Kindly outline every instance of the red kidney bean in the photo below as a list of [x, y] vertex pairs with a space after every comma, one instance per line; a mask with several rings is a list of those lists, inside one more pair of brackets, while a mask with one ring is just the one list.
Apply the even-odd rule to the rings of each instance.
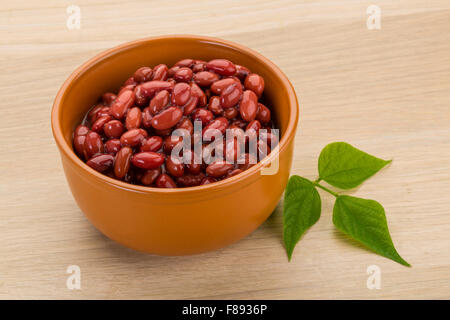
[[74, 136], [76, 137], [77, 136], [84, 136], [89, 132], [89, 128], [87, 126], [83, 125], [79, 125], [79, 127], [78, 125], [74, 132]]
[[181, 67], [179, 66], [174, 66], [168, 70], [168, 74], [169, 78], [173, 78], [175, 74]]
[[114, 93], [109, 92], [102, 95], [102, 101], [105, 105], [109, 106], [117, 97]]
[[230, 120], [236, 118], [239, 112], [238, 111], [236, 108], [229, 108], [224, 111], [224, 117]]
[[101, 104], [94, 106], [88, 113], [87, 117], [90, 123], [94, 123], [98, 116], [98, 113], [102, 108], [106, 107], [102, 104]]
[[150, 81], [152, 78], [153, 73], [151, 68], [147, 67], [142, 67], [138, 69], [137, 69], [133, 76], [134, 80], [137, 82], [141, 82]]
[[97, 132], [97, 133], [101, 133], [103, 131], [104, 127], [105, 124], [111, 120], [111, 116], [107, 115], [105, 116], [99, 117], [93, 124], [91, 127], [91, 130]]
[[118, 95], [118, 96], [112, 104], [110, 110], [111, 115], [117, 119], [122, 119], [125, 114], [129, 107], [130, 108], [134, 103], [135, 99], [135, 95], [133, 91], [127, 89]]
[[155, 169], [147, 170], [140, 179], [140, 180], [142, 184], [147, 186], [151, 185], [155, 182], [157, 178], [161, 173], [161, 169], [159, 168]]
[[194, 60], [189, 58], [185, 59], [180, 60], [173, 65], [180, 67], [184, 67], [191, 68], [193, 66], [194, 62]]
[[204, 178], [204, 174], [200, 173], [201, 174], [187, 175], [181, 176], [177, 179], [177, 183], [180, 185], [184, 187], [192, 187], [200, 185]]
[[177, 186], [175, 182], [166, 174], [160, 174], [156, 180], [156, 186], [159, 188], [177, 188]]
[[145, 152], [149, 151], [152, 152], [156, 152], [161, 149], [161, 148], [163, 144], [163, 139], [159, 136], [152, 136], [142, 142], [140, 149], [141, 152]]
[[160, 130], [154, 129], [155, 134], [156, 134], [162, 137], [170, 135], [172, 131], [172, 128], [170, 128], [168, 129]]
[[180, 120], [176, 127], [176, 129], [183, 129], [187, 130], [190, 135], [192, 135], [194, 131], [194, 127], [192, 122], [189, 118], [185, 118], [181, 120]]
[[222, 115], [223, 113], [223, 109], [220, 103], [220, 97], [216, 96], [212, 96], [209, 100], [209, 102], [208, 109], [215, 115]]
[[139, 145], [148, 136], [147, 132], [143, 129], [132, 129], [128, 131], [124, 133], [123, 133], [120, 139], [121, 144], [125, 146], [129, 146], [133, 147]]
[[144, 105], [158, 92], [163, 90], [172, 91], [174, 87], [174, 84], [170, 82], [166, 81], [163, 81], [153, 80], [151, 81], [145, 82], [137, 86], [135, 90], [136, 98], [136, 100], [139, 100], [139, 105]]
[[137, 83], [133, 76], [129, 78], [124, 82], [123, 86], [125, 87], [128, 86], [136, 86], [137, 84]]
[[242, 100], [240, 104], [240, 114], [243, 120], [249, 122], [255, 119], [258, 108], [258, 101], [257, 103], [258, 98], [254, 92], [250, 90], [245, 90], [242, 96]]
[[214, 116], [211, 111], [208, 110], [203, 108], [199, 108], [195, 110], [192, 116], [192, 117], [194, 121], [198, 120], [201, 121], [203, 126], [208, 124], [214, 117]]
[[217, 118], [207, 125], [203, 130], [203, 139], [210, 142], [211, 138], [215, 135], [215, 130], [212, 129], [214, 129], [218, 130], [223, 135], [225, 132], [228, 126], [228, 120], [223, 117], [219, 117], [221, 118]]
[[122, 134], [124, 130], [124, 127], [121, 121], [117, 120], [111, 120], [104, 124], [103, 130], [104, 134], [109, 138], [119, 138]]
[[104, 148], [103, 143], [101, 137], [98, 133], [93, 131], [89, 131], [85, 137], [84, 147], [84, 151], [85, 159], [89, 159], [96, 154], [101, 153], [103, 153]]
[[189, 85], [185, 83], [178, 83], [174, 86], [172, 96], [172, 103], [181, 106], [185, 105], [189, 100], [191, 96], [191, 89]]
[[236, 67], [235, 66], [231, 61], [224, 59], [216, 59], [209, 61], [205, 66], [207, 70], [211, 70], [218, 74], [225, 76], [230, 76], [234, 75], [236, 71]]
[[181, 160], [182, 159], [176, 159], [175, 157], [171, 156], [170, 156], [166, 159], [165, 166], [165, 167], [170, 174], [171, 175], [175, 177], [179, 177], [183, 176], [184, 172], [184, 165]]
[[193, 75], [193, 73], [191, 69], [186, 67], [180, 67], [175, 73], [173, 77], [176, 80], [174, 81], [183, 82], [188, 82], [192, 79]]
[[209, 164], [207, 168], [206, 169], [206, 173], [210, 176], [214, 178], [219, 178], [225, 175], [231, 168], [232, 170], [233, 165], [224, 161], [216, 161], [210, 164]]
[[108, 153], [114, 154], [115, 155], [121, 148], [121, 144], [119, 139], [109, 139], [105, 144], [105, 151]]
[[154, 115], [158, 113], [166, 107], [166, 106], [169, 102], [170, 95], [168, 91], [167, 90], [163, 90], [159, 92], [151, 99], [149, 109], [152, 115]]
[[197, 106], [198, 102], [198, 98], [193, 96], [192, 95], [190, 99], [183, 107], [183, 114], [186, 116], [190, 115]]
[[239, 65], [235, 65], [236, 69], [236, 73], [235, 76], [239, 78], [241, 81], [245, 81], [246, 76], [247, 77], [250, 72], [251, 71], [247, 68], [243, 66]]
[[95, 170], [99, 172], [104, 172], [110, 169], [112, 166], [114, 162], [114, 156], [109, 154], [101, 154], [93, 157], [86, 162], [86, 164]]
[[202, 90], [197, 84], [193, 83], [191, 85], [191, 98], [193, 97], [197, 97], [198, 99], [198, 106], [202, 107], [207, 105], [207, 98], [205, 94]]
[[142, 123], [142, 114], [141, 110], [137, 107], [133, 107], [135, 108], [130, 109], [127, 114], [126, 116], [126, 120], [125, 122], [127, 130], [136, 129], [136, 128], [140, 128]]
[[250, 130], [254, 130], [257, 134], [261, 128], [261, 125], [259, 121], [258, 120], [254, 120], [252, 121], [247, 125], [246, 130], [246, 131]]
[[195, 63], [192, 67], [192, 71], [195, 73], [201, 72], [205, 70], [206, 62], [199, 62]]
[[130, 161], [132, 156], [133, 150], [129, 147], [125, 146], [120, 149], [116, 155], [114, 166], [114, 173], [117, 178], [122, 179], [126, 176], [130, 168]]
[[176, 125], [183, 115], [183, 113], [180, 108], [174, 107], [170, 107], [168, 108], [152, 118], [152, 127], [158, 130], [163, 130], [168, 129]]
[[232, 84], [222, 91], [220, 98], [221, 106], [224, 108], [229, 108], [234, 106], [238, 103], [241, 98], [242, 94], [242, 86], [236, 82], [233, 83], [235, 84]]
[[142, 111], [142, 126], [145, 128], [151, 128], [151, 121], [153, 117], [149, 106]]
[[179, 136], [171, 136], [173, 135], [169, 136], [164, 139], [164, 143], [163, 148], [165, 153], [170, 154], [175, 146], [182, 142], [183, 141], [183, 137]]
[[153, 68], [153, 71], [152, 80], [163, 81], [167, 80], [168, 76], [168, 69], [167, 65], [163, 64], [159, 64]]
[[195, 83], [202, 87], [207, 87], [211, 86], [214, 82], [219, 80], [219, 76], [215, 73], [208, 71], [202, 71], [195, 74], [193, 80], [194, 78]]
[[242, 129], [246, 127], [246, 122], [245, 122], [241, 120], [235, 120], [235, 122], [234, 120], [230, 126], [231, 127], [240, 128]]
[[259, 97], [262, 93], [264, 89], [264, 79], [259, 75], [254, 73], [250, 73], [245, 79], [244, 85], [246, 90], [251, 90]]
[[[185, 166], [188, 172], [194, 175], [200, 174], [202, 168], [202, 164], [196, 163], [195, 162], [195, 154], [191, 150], [187, 150], [185, 154], [183, 154], [184, 158], [188, 163], [185, 164]], [[197, 155], [200, 157], [201, 157], [201, 155]]]
[[137, 167], [143, 169], [155, 169], [159, 167], [163, 164], [165, 159], [163, 155], [159, 153], [153, 152], [140, 152], [135, 154], [134, 154], [131, 159], [132, 164]]
[[204, 185], [213, 183], [217, 181], [217, 180], [211, 177], [206, 177], [201, 181], [200, 185]]
[[76, 152], [79, 156], [84, 158], [85, 157], [84, 146], [86, 135], [76, 135], [73, 140], [74, 148]]
[[220, 95], [225, 89], [232, 85], [236, 83], [236, 80], [233, 78], [224, 78], [226, 79], [219, 80], [214, 82], [211, 86], [211, 88], [210, 88], [213, 93], [218, 94]]
[[271, 120], [271, 113], [269, 109], [264, 105], [260, 103], [258, 103], [258, 110], [256, 116], [257, 119], [262, 123], [266, 124], [270, 122]]

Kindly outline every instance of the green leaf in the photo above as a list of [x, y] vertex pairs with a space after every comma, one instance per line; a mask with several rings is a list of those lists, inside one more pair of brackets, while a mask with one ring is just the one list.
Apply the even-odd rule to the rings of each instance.
[[373, 200], [363, 199], [345, 195], [337, 196], [333, 211], [333, 222], [338, 229], [354, 239], [360, 242], [375, 252], [383, 256], [393, 260], [405, 266], [411, 266], [397, 252], [390, 237], [384, 209], [381, 204]]
[[356, 187], [391, 162], [391, 160], [387, 161], [368, 154], [344, 142], [335, 142], [327, 145], [322, 151], [319, 157], [318, 165], [319, 173], [319, 178], [338, 188], [345, 189], [350, 189]]
[[317, 222], [320, 216], [321, 208], [321, 202], [320, 197], [312, 182], [304, 178], [297, 176], [292, 176], [289, 180], [285, 191], [283, 212], [284, 240], [286, 250], [288, 255], [288, 259], [290, 260], [295, 246], [305, 231]]

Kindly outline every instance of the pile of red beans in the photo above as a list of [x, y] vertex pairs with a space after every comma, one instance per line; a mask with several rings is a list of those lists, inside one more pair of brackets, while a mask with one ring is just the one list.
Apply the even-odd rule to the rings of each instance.
[[[234, 158], [243, 157], [245, 163], [233, 163], [225, 160], [208, 163], [203, 159], [201, 164], [192, 162], [185, 164], [173, 158], [171, 154], [172, 149], [181, 141], [182, 137], [170, 135], [176, 129], [184, 129], [192, 135], [194, 130], [194, 121], [201, 121], [203, 129], [202, 138], [208, 139], [208, 129], [216, 129], [224, 134], [227, 129], [258, 135], [266, 129], [265, 140], [258, 140], [258, 150], [265, 150], [264, 156], [270, 152], [270, 146], [275, 138], [271, 132], [273, 128], [270, 109], [259, 101], [264, 89], [264, 79], [247, 68], [223, 59], [216, 59], [208, 62], [199, 60], [185, 59], [177, 62], [172, 68], [162, 64], [152, 67], [141, 67], [124, 83], [117, 94], [109, 92], [103, 94], [99, 103], [92, 107], [74, 133], [73, 142], [76, 153], [92, 168], [113, 178], [134, 184], [163, 188], [191, 187], [215, 182], [240, 173], [249, 168], [259, 160], [244, 150], [236, 150], [236, 144], [228, 150], [224, 139], [224, 152], [234, 152]], [[203, 141], [203, 147], [207, 147], [208, 143]]]

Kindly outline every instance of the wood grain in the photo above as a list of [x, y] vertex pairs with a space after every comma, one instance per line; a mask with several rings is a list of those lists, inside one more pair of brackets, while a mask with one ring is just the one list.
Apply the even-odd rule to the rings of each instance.
[[[165, 1], [162, 7], [160, 1], [78, 0], [44, 0], [39, 2], [21, 1], [3, 1], [0, 11], [0, 151], [0, 298], [23, 298], [190, 299], [196, 298], [353, 299], [373, 298], [442, 299], [450, 297], [450, 6], [449, 0], [305, 1]], [[393, 239], [400, 253], [414, 267], [406, 268], [369, 252], [337, 233], [331, 223], [332, 198], [321, 192], [323, 207], [321, 219], [304, 237], [295, 251], [292, 262], [288, 263], [282, 244], [281, 204], [265, 224], [247, 238], [222, 250], [191, 257], [160, 257], [133, 252], [105, 238], [88, 222], [73, 200], [66, 182], [50, 127], [50, 112], [53, 99], [60, 85], [75, 68], [98, 52], [127, 41], [148, 36], [174, 33], [188, 33], [215, 36], [238, 42], [260, 52], [281, 67], [295, 86], [301, 105], [301, 114], [292, 173], [315, 179], [317, 172], [317, 157], [323, 146], [332, 141], [346, 141], [370, 153], [394, 160], [392, 164], [351, 194], [377, 200], [385, 206]], [[381, 30], [367, 30], [365, 9], [372, 4], [380, 6], [382, 13]], [[366, 268], [373, 263], [382, 269], [382, 286], [380, 290], [368, 290]], [[81, 266], [82, 290], [68, 290], [66, 268], [70, 265]], [[66, 9], [71, 3], [81, 7], [81, 30], [68, 30]]]

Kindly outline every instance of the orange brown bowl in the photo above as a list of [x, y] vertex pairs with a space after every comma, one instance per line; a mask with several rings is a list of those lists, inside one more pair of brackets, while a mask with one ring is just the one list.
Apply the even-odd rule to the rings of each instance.
[[[266, 58], [252, 50], [231, 42], [210, 37], [183, 35], [172, 35], [143, 39], [123, 44], [99, 54], [74, 71], [61, 87], [54, 101], [51, 120], [54, 137], [59, 149], [66, 177], [77, 204], [96, 228], [110, 238], [132, 249], [159, 255], [187, 255], [218, 249], [241, 239], [259, 227], [270, 215], [280, 199], [288, 179], [292, 161], [295, 133], [298, 120], [298, 104], [294, 89], [289, 81], [280, 69]], [[103, 92], [118, 90], [122, 82], [140, 66], [164, 63], [171, 65], [185, 56], [208, 61], [217, 58], [224, 58], [246, 67], [265, 78], [264, 99], [271, 108], [281, 139], [277, 149], [269, 154], [265, 159], [244, 172], [212, 184], [178, 189], [162, 189], [129, 184], [109, 177], [90, 168], [74, 152], [72, 146], [72, 133], [87, 111]], [[279, 165], [274, 174], [262, 175], [261, 169], [271, 166], [278, 156]]]

